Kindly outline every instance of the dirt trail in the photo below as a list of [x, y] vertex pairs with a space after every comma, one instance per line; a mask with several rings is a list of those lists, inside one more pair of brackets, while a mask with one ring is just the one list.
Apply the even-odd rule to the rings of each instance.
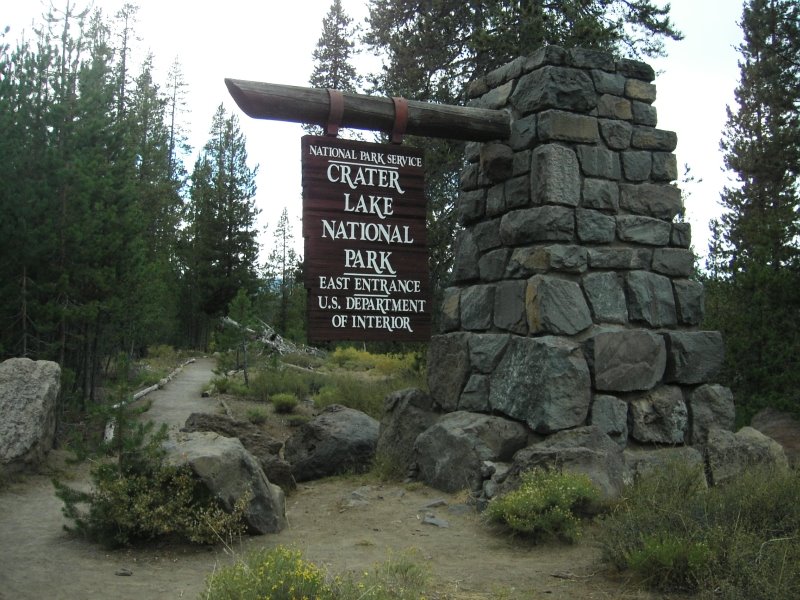
[[[528, 547], [488, 531], [473, 512], [465, 510], [460, 499], [422, 486], [381, 485], [361, 479], [340, 477], [303, 485], [287, 499], [287, 514], [290, 526], [280, 534], [248, 538], [233, 545], [236, 553], [263, 546], [287, 545], [302, 549], [306, 557], [336, 573], [351, 570], [359, 573], [393, 556], [412, 548], [418, 561], [429, 567], [438, 589], [454, 598], [597, 599], [652, 598], [596, 575], [598, 552], [592, 545]], [[62, 528], [61, 502], [55, 497], [48, 475], [30, 476], [0, 492], [0, 600], [151, 599], [200, 598], [208, 573], [232, 560], [224, 549], [152, 544], [144, 548], [110, 551], [67, 535]], [[218, 401], [199, 397], [203, 387], [212, 376], [212, 361], [201, 360], [184, 368], [183, 372], [163, 389], [153, 393], [148, 417], [177, 430], [192, 411], [217, 411]], [[422, 523], [428, 513], [448, 522], [446, 528]], [[87, 467], [74, 471], [73, 484], [86, 480]], [[442, 500], [439, 506], [428, 507], [434, 500]]]

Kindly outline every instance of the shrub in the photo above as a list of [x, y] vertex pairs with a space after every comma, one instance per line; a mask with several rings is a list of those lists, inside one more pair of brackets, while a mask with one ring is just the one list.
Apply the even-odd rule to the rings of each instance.
[[233, 512], [229, 514], [223, 510], [216, 499], [211, 497], [186, 468], [178, 468], [166, 464], [161, 444], [166, 438], [166, 427], [153, 435], [152, 424], [127, 427], [118, 419], [117, 426], [117, 440], [113, 443], [118, 452], [116, 459], [99, 462], [91, 471], [92, 490], [87, 492], [74, 489], [54, 480], [56, 495], [64, 502], [63, 514], [75, 524], [68, 529], [88, 538], [112, 547], [130, 544], [135, 541], [167, 536], [172, 536], [191, 542], [204, 544], [231, 539], [244, 531], [243, 513], [250, 499], [245, 496], [239, 499]]
[[279, 546], [272, 549], [260, 549], [247, 554], [228, 567], [218, 570], [207, 578], [204, 599], [209, 600], [299, 600], [305, 598], [311, 600], [419, 600], [424, 597], [424, 587], [428, 578], [427, 572], [407, 553], [386, 562], [359, 577], [349, 573], [343, 576], [327, 577], [319, 567], [303, 558], [301, 552]]
[[301, 373], [295, 370], [285, 369], [264, 369], [254, 373], [251, 378], [251, 392], [257, 400], [268, 402], [273, 395], [283, 393], [293, 394], [300, 399], [308, 396], [312, 388], [319, 389], [321, 377], [310, 374]]
[[266, 598], [277, 600], [323, 599], [334, 598], [330, 587], [326, 584], [324, 574], [316, 565], [303, 559], [300, 552], [280, 546], [269, 550], [263, 549], [252, 552], [231, 566], [215, 572], [206, 581], [207, 588], [204, 597], [208, 600], [258, 600]]
[[271, 397], [271, 401], [274, 407], [276, 413], [285, 414], [292, 413], [298, 404], [298, 398], [294, 394], [284, 393], [276, 394]]
[[697, 591], [701, 597], [737, 599], [767, 599], [784, 600], [800, 597], [800, 510], [796, 500], [800, 495], [800, 473], [753, 469], [733, 481], [707, 490], [698, 485], [697, 470], [678, 464], [673, 464], [660, 471], [644, 476], [629, 489], [615, 511], [602, 521], [601, 538], [605, 560], [619, 570], [629, 570], [652, 587], [664, 591], [674, 590]]
[[294, 365], [308, 369], [313, 369], [321, 367], [326, 361], [322, 358], [313, 354], [299, 353], [292, 354], [288, 354], [281, 357], [282, 362]]
[[522, 483], [518, 489], [492, 500], [487, 507], [486, 516], [491, 521], [501, 523], [515, 532], [525, 534], [536, 540], [543, 538], [559, 538], [570, 542], [575, 540], [579, 534], [579, 519], [577, 513], [585, 510], [599, 499], [599, 492], [586, 475], [537, 469], [522, 474]]
[[269, 414], [265, 408], [258, 406], [256, 407], [248, 408], [245, 415], [248, 421], [256, 425], [260, 425], [266, 422], [268, 418]]

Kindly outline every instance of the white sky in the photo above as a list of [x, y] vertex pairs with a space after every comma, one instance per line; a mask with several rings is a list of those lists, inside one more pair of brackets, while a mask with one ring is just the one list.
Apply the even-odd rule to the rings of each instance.
[[[330, 0], [260, 1], [193, 2], [172, 0], [137, 0], [140, 7], [136, 29], [141, 39], [140, 50], [153, 52], [159, 82], [166, 82], [166, 74], [175, 56], [179, 59], [188, 85], [190, 113], [185, 116], [192, 146], [198, 151], [206, 142], [214, 111], [221, 102], [240, 118], [251, 165], [259, 164], [257, 203], [262, 212], [260, 224], [274, 226], [284, 206], [288, 209], [298, 250], [302, 251], [301, 226], [300, 136], [304, 135], [300, 125], [251, 119], [240, 112], [227, 92], [223, 79], [228, 77], [294, 85], [306, 85], [312, 68], [311, 55], [320, 34], [322, 20], [330, 7]], [[684, 186], [689, 195], [686, 214], [692, 226], [695, 251], [702, 255], [706, 254], [709, 219], [719, 214], [719, 194], [728, 179], [722, 171], [719, 143], [726, 116], [725, 106], [734, 102], [733, 91], [738, 81], [737, 46], [742, 38], [738, 25], [742, 4], [740, 0], [671, 0], [673, 21], [685, 35], [684, 41], [668, 44], [668, 58], [650, 62], [657, 71], [659, 128], [678, 132], [678, 165], [689, 164], [693, 175], [703, 182]], [[39, 0], [6, 1], [0, 13], [0, 28], [10, 25], [9, 39], [13, 41], [41, 15], [45, 4]], [[366, 0], [343, 0], [345, 11], [359, 23], [366, 15]], [[123, 3], [119, 0], [95, 0], [94, 5], [111, 16]], [[272, 242], [262, 235], [266, 255]], [[53, 0], [56, 7], [65, 5], [66, 0]]]

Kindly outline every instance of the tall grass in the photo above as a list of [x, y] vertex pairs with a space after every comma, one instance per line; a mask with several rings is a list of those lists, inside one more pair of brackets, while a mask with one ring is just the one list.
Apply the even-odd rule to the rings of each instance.
[[800, 598], [800, 478], [799, 472], [754, 468], [735, 480], [720, 486], [704, 490], [698, 483], [697, 470], [674, 463], [665, 470], [645, 476], [629, 490], [614, 512], [603, 521], [601, 537], [606, 561], [616, 569], [632, 572], [653, 588], [663, 591], [679, 590], [697, 592], [701, 598], [723, 598], [737, 600], [787, 600]]

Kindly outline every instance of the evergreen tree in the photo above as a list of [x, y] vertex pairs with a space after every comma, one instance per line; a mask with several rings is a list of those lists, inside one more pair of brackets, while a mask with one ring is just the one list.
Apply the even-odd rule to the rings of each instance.
[[245, 139], [239, 128], [237, 116], [228, 116], [220, 104], [213, 118], [209, 139], [196, 163], [192, 176], [190, 199], [188, 242], [184, 247], [189, 254], [185, 258], [188, 268], [196, 271], [192, 274], [194, 289], [189, 295], [196, 299], [202, 315], [194, 315], [195, 324], [201, 323], [200, 327], [195, 327], [195, 342], [206, 343], [208, 331], [202, 321], [220, 316], [241, 287], [252, 294], [257, 286], [256, 268], [258, 251], [256, 238], [255, 221], [259, 211], [255, 206], [255, 177], [257, 169], [248, 167]]
[[304, 318], [300, 297], [305, 298], [305, 292], [299, 275], [300, 261], [293, 247], [294, 237], [286, 208], [284, 208], [273, 233], [273, 247], [268, 257], [264, 273], [264, 282], [266, 286], [268, 319], [282, 335], [298, 339], [303, 337], [304, 327], [298, 322]]
[[[352, 20], [344, 10], [340, 0], [333, 0], [329, 10], [322, 22], [322, 33], [313, 52], [314, 67], [309, 80], [309, 85], [315, 88], [326, 89], [333, 89], [348, 92], [356, 92], [360, 85], [360, 77], [351, 62], [355, 52], [355, 38], [357, 30], [352, 24]], [[304, 128], [308, 133], [320, 136], [323, 132], [321, 127], [312, 125], [305, 125]], [[352, 132], [348, 132], [345, 137], [352, 137]]]
[[764, 405], [777, 405], [796, 409], [796, 390], [799, 384], [800, 328], [800, 250], [798, 246], [800, 199], [798, 180], [800, 174], [800, 6], [795, 0], [749, 0], [744, 6], [741, 24], [745, 38], [740, 48], [740, 83], [736, 90], [737, 109], [728, 108], [728, 120], [721, 144], [727, 169], [736, 177], [736, 184], [725, 188], [720, 199], [724, 212], [719, 221], [712, 224], [713, 239], [710, 246], [709, 266], [714, 278], [709, 284], [709, 321], [726, 335], [728, 380], [734, 389], [745, 418]]

